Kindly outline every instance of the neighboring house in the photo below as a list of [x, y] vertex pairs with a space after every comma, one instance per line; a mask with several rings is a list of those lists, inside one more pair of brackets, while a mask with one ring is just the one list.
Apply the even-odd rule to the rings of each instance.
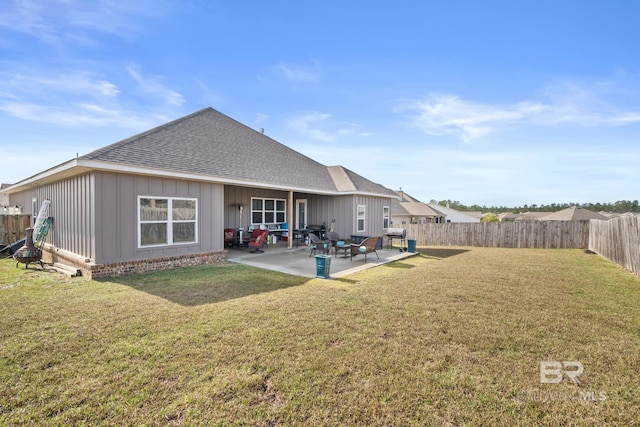
[[504, 222], [515, 221], [522, 215], [518, 213], [504, 212], [497, 215], [500, 221], [500, 222]]
[[566, 221], [577, 220], [589, 220], [593, 219], [604, 220], [609, 220], [610, 218], [595, 212], [591, 211], [587, 209], [576, 206], [572, 206], [563, 210], [555, 212], [546, 216], [540, 218], [540, 220], [562, 220]]
[[45, 256], [78, 267], [89, 277], [111, 276], [178, 266], [219, 262], [225, 258], [223, 229], [265, 224], [270, 227], [281, 227], [286, 223], [291, 230], [325, 222], [327, 229], [332, 223], [340, 237], [380, 235], [389, 224], [392, 200], [398, 197], [394, 192], [341, 166], [327, 167], [244, 125], [209, 107], [197, 112], [53, 167], [5, 189], [12, 205], [18, 204], [35, 214], [44, 199], [51, 199], [50, 215], [55, 219], [45, 247]]
[[418, 200], [400, 190], [396, 192], [400, 198], [392, 201], [391, 212], [392, 210], [391, 222], [394, 227], [401, 227], [402, 225], [411, 224], [438, 223], [445, 221], [444, 215], [431, 209], [428, 205]]
[[[6, 184], [2, 183], [4, 184], [0, 184], [0, 215], [7, 214], [9, 214], [10, 209], [12, 211], [15, 209], [15, 206], [9, 206], [9, 195], [3, 191], [5, 190], [4, 189], [9, 187], [10, 185], [11, 184]], [[10, 212], [13, 214], [15, 212]], [[12, 209], [9, 208], [14, 208]]]
[[482, 212], [478, 211], [465, 211], [464, 214], [477, 218], [481, 220], [486, 214]]
[[519, 221], [537, 221], [546, 216], [550, 215], [553, 212], [530, 212], [532, 211], [521, 214], [517, 214], [520, 215], [514, 220]]
[[433, 210], [439, 213], [446, 218], [446, 223], [480, 223], [480, 218], [476, 216], [472, 215], [447, 207], [434, 203], [430, 203], [426, 205]]

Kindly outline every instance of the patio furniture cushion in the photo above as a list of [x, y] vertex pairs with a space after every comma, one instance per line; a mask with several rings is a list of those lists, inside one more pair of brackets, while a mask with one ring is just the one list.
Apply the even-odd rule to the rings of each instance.
[[320, 251], [324, 254], [328, 254], [330, 246], [330, 241], [326, 240], [322, 240], [317, 236], [313, 233], [309, 233], [310, 245], [311, 246], [310, 251], [310, 255], [308, 256], [314, 255], [316, 251]]
[[376, 250], [376, 247], [381, 236], [373, 236], [365, 239], [359, 244], [352, 243], [350, 246], [351, 250], [351, 260], [353, 260], [353, 257], [361, 254], [365, 254], [365, 261], [366, 263], [368, 253], [375, 253], [379, 260], [379, 256]]
[[261, 250], [267, 243], [267, 237], [269, 233], [269, 230], [254, 229], [252, 232], [251, 237], [247, 246], [255, 248], [250, 252], [255, 253], [260, 253], [264, 252]]

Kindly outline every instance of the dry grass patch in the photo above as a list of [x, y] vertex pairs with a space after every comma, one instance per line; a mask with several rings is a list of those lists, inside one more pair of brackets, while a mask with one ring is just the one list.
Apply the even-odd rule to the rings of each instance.
[[[0, 424], [293, 425], [559, 425], [612, 424], [633, 425], [640, 416], [639, 367], [640, 279], [598, 257], [577, 251], [447, 248], [428, 248], [416, 257], [335, 280], [310, 280], [239, 265], [190, 268], [113, 280], [95, 281], [65, 278], [33, 270], [15, 269], [11, 262], [0, 262], [0, 335], [3, 344], [0, 363]], [[576, 360], [583, 363], [582, 388], [569, 383], [539, 384], [539, 362], [545, 360]]]

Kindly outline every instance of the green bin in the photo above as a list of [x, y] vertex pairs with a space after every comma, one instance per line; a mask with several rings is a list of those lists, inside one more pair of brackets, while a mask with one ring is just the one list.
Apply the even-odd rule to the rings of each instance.
[[411, 253], [416, 253], [416, 240], [410, 239], [408, 241], [408, 251]]
[[316, 277], [319, 278], [329, 279], [330, 271], [331, 260], [331, 256], [322, 254], [322, 255], [315, 255], [316, 263]]

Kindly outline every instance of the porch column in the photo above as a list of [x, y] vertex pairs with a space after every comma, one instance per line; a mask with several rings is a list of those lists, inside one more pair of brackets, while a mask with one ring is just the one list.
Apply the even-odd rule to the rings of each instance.
[[288, 230], [288, 248], [292, 250], [293, 244], [293, 236], [294, 238], [293, 229], [294, 208], [293, 201], [293, 191], [290, 190], [288, 193], [288, 204], [289, 208], [287, 214], [287, 220], [289, 229]]

